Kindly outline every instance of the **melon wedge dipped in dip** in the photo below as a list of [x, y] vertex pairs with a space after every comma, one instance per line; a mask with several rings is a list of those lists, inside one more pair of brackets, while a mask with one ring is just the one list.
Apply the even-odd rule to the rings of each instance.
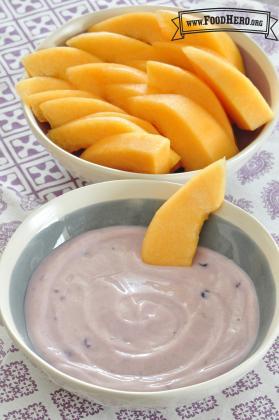
[[142, 250], [142, 258], [145, 263], [149, 264], [165, 266], [190, 266], [196, 253], [200, 232], [204, 223], [210, 214], [218, 209], [221, 205], [224, 199], [225, 189], [225, 159], [221, 159], [202, 170], [182, 187], [161, 206], [154, 216], [146, 232], [143, 243]]

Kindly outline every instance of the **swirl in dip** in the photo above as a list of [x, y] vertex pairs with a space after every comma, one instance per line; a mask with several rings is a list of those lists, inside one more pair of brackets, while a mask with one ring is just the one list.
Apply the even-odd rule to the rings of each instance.
[[133, 391], [155, 391], [181, 387], [214, 378], [239, 364], [251, 350], [257, 335], [259, 319], [258, 301], [252, 281], [235, 263], [222, 255], [206, 248], [199, 247], [192, 267], [162, 267], [143, 264], [140, 256], [141, 246], [145, 231], [143, 227], [127, 226], [116, 226], [90, 231], [67, 242], [55, 249], [38, 267], [30, 280], [25, 302], [26, 320], [29, 336], [36, 350], [51, 364], [67, 374], [93, 384], [111, 388]]

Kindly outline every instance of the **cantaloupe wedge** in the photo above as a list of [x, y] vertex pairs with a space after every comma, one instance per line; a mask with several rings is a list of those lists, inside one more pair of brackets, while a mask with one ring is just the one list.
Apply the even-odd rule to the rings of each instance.
[[154, 48], [150, 45], [138, 40], [119, 34], [107, 32], [92, 32], [90, 33], [84, 33], [76, 36], [70, 39], [65, 43], [69, 46], [75, 47], [95, 55], [104, 61], [112, 63], [124, 63], [131, 60], [143, 60], [156, 59]]
[[246, 76], [225, 60], [208, 51], [193, 47], [184, 47], [185, 54], [190, 61], [197, 75], [205, 81], [209, 85], [219, 98], [231, 119], [236, 123], [239, 128], [250, 130], [254, 130], [272, 119], [273, 113], [269, 106], [257, 88]]
[[[184, 46], [188, 45], [200, 47], [211, 50], [215, 52], [227, 60], [242, 72], [244, 72], [244, 66], [242, 58], [238, 48], [234, 42], [228, 34], [224, 32], [202, 32], [204, 33], [186, 34], [182, 40], [172, 41], [177, 45]], [[166, 41], [171, 41], [172, 38], [175, 32], [175, 26], [171, 20], [179, 15], [175, 12], [167, 10], [161, 10], [156, 13], [160, 27], [161, 27], [162, 34]], [[204, 26], [195, 25], [195, 30], [204, 29]], [[187, 20], [196, 19], [198, 18], [188, 15]], [[208, 25], [205, 27], [214, 29], [214, 25]], [[183, 20], [186, 20], [186, 15], [183, 15]], [[193, 30], [193, 27], [189, 27], [189, 30]], [[183, 28], [187, 28], [185, 24]]]
[[164, 203], [155, 214], [148, 227], [143, 241], [142, 250], [142, 258], [145, 263], [154, 265], [169, 266], [190, 266], [196, 251], [200, 234], [203, 224], [210, 214], [218, 209], [223, 204], [225, 189], [225, 163], [223, 159], [212, 164], [205, 168], [192, 178]]
[[169, 168], [169, 172], [173, 172], [181, 166], [182, 166], [181, 161], [181, 157], [172, 149], [170, 149]]
[[231, 157], [238, 152], [234, 141], [229, 137], [225, 131], [207, 111], [191, 100], [181, 95], [167, 94], [156, 94], [129, 98], [130, 105], [129, 108], [131, 113], [152, 123], [159, 131], [163, 135], [167, 137], [171, 140], [171, 146], [181, 157], [183, 165], [187, 170], [194, 170], [203, 168], [209, 164], [223, 157]]
[[148, 90], [148, 86], [146, 84], [142, 84], [114, 84], [113, 85], [109, 84], [105, 86], [105, 91], [104, 96], [107, 100], [113, 104], [118, 106], [123, 109], [127, 110], [128, 104], [128, 100], [130, 97], [143, 95], [147, 94]]
[[41, 104], [40, 109], [43, 115], [45, 120], [48, 121], [52, 128], [55, 128], [72, 121], [86, 116], [92, 114], [100, 112], [110, 112], [124, 113], [124, 111], [118, 107], [100, 99], [91, 98], [75, 97], [66, 97], [58, 99], [50, 100]]
[[66, 47], [55, 47], [51, 48], [36, 51], [24, 57], [22, 61], [26, 71], [31, 76], [49, 76], [61, 78], [65, 78], [65, 70], [69, 67], [83, 64], [100, 62], [101, 60], [88, 53], [76, 48]]
[[171, 65], [154, 61], [148, 61], [147, 65], [148, 85], [155, 89], [160, 93], [171, 93], [184, 95], [194, 101], [212, 115], [226, 131], [232, 139], [234, 136], [230, 122], [222, 106], [213, 91], [202, 81], [192, 73]]
[[78, 150], [87, 148], [103, 138], [118, 134], [130, 132], [135, 132], [139, 131], [144, 133], [145, 131], [137, 125], [130, 121], [123, 119], [120, 117], [103, 117], [89, 118], [85, 117], [68, 123], [57, 128], [51, 129], [48, 133], [48, 137], [56, 144], [69, 152], [73, 152]]
[[147, 121], [129, 114], [124, 113], [126, 114], [110, 111], [106, 111], [108, 112], [99, 112], [93, 115], [89, 115], [88, 118], [103, 117], [121, 117], [121, 118], [132, 122], [140, 127], [147, 132], [153, 134], [159, 134], [157, 129], [150, 123]]
[[132, 60], [124, 63], [124, 64], [135, 68], [140, 70], [144, 72], [146, 72], [146, 66], [148, 61], [146, 60]]
[[[110, 117], [117, 116], [132, 122], [136, 124], [141, 128], [147, 132], [151, 134], [159, 134], [158, 130], [150, 123], [147, 121], [129, 114], [121, 114], [117, 112], [99, 112], [94, 115], [90, 116], [88, 116], [89, 118], [96, 117]], [[170, 149], [170, 156], [169, 171], [172, 171], [178, 168], [181, 160], [181, 157], [174, 150]]]
[[151, 43], [162, 40], [161, 28], [160, 28], [157, 17], [154, 13], [146, 12], [138, 12], [134, 13], [128, 13], [113, 17], [100, 22], [92, 26], [87, 30], [90, 32], [96, 32], [100, 31], [117, 33], [131, 37], [142, 41], [147, 43]]
[[132, 83], [146, 83], [147, 79], [147, 75], [143, 72], [139, 70], [122, 64], [114, 63], [97, 63], [95, 64], [86, 64], [84, 65], [71, 67], [66, 70], [66, 76], [69, 81], [79, 89], [89, 91], [98, 96], [103, 94], [105, 85], [107, 84]]
[[46, 77], [40, 76], [42, 77], [35, 77], [24, 79], [20, 81], [16, 84], [16, 90], [18, 94], [23, 101], [28, 104], [28, 96], [35, 93], [52, 90], [62, 90], [74, 89], [73, 85], [63, 80], [56, 78], [50, 77]]
[[170, 141], [163, 136], [137, 132], [132, 133], [120, 134], [105, 138], [99, 141], [87, 149], [82, 153], [81, 158], [104, 166], [127, 171], [154, 174], [159, 174], [168, 173], [169, 167]]
[[174, 41], [166, 41], [162, 42], [155, 42], [153, 45], [155, 50], [158, 57], [158, 61], [163, 62], [174, 65], [174, 66], [178, 66], [186, 70], [191, 70], [191, 66], [185, 55], [183, 51], [183, 46], [181, 46]]
[[77, 90], [52, 90], [48, 91], [45, 91], [33, 94], [28, 97], [28, 103], [37, 119], [41, 122], [45, 122], [48, 120], [44, 116], [43, 112], [41, 111], [40, 106], [43, 102], [49, 101], [53, 99], [68, 97], [82, 97], [87, 98], [94, 97], [89, 92]]

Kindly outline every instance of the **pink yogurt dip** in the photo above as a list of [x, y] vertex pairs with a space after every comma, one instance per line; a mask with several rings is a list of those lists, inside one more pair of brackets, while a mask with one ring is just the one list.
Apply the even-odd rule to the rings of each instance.
[[127, 226], [117, 226], [90, 231], [75, 238], [58, 247], [39, 265], [30, 281], [25, 300], [26, 322], [29, 336], [35, 348], [42, 357], [58, 369], [74, 377], [93, 384], [121, 390], [138, 391], [153, 391], [171, 389], [201, 382], [215, 377], [238, 365], [251, 350], [257, 335], [259, 319], [258, 301], [252, 281], [235, 263], [218, 253], [206, 248], [199, 247], [192, 267], [162, 267], [143, 264], [140, 256], [141, 246], [145, 231], [143, 227]]

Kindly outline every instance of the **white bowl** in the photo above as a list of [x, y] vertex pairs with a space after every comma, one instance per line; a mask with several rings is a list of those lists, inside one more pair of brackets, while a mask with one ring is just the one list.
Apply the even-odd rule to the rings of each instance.
[[260, 314], [260, 325], [257, 342], [245, 360], [236, 367], [220, 376], [202, 383], [177, 389], [153, 392], [128, 392], [109, 389], [86, 383], [61, 372], [42, 359], [33, 349], [27, 334], [24, 316], [24, 298], [29, 279], [41, 260], [60, 244], [70, 238], [91, 229], [110, 225], [125, 224], [147, 225], [152, 216], [161, 203], [173, 194], [179, 188], [179, 184], [155, 181], [135, 180], [123, 180], [91, 185], [67, 193], [51, 201], [32, 213], [21, 225], [11, 239], [2, 257], [0, 264], [1, 279], [0, 312], [3, 321], [14, 341], [36, 366], [40, 368], [58, 385], [85, 397], [107, 405], [133, 407], [156, 407], [177, 406], [192, 400], [202, 398], [211, 393], [219, 391], [251, 370], [268, 349], [279, 332], [279, 260], [278, 250], [273, 240], [257, 220], [237, 207], [227, 202], [209, 220], [204, 227], [201, 237], [201, 243], [230, 257], [245, 270], [253, 280], [259, 300]]
[[[269, 59], [262, 49], [250, 38], [245, 33], [231, 33], [230, 34], [239, 47], [242, 53], [246, 67], [247, 74], [259, 89], [274, 111], [274, 119], [265, 125], [262, 129], [258, 129], [255, 133], [247, 132], [243, 132], [239, 135], [242, 137], [241, 142], [243, 145], [247, 144], [247, 140], [254, 140], [234, 157], [228, 160], [228, 171], [236, 171], [269, 136], [275, 124], [279, 111], [279, 87], [278, 78], [274, 67]], [[194, 175], [196, 171], [162, 175], [154, 175], [135, 173], [113, 169], [85, 161], [65, 151], [53, 143], [44, 133], [40, 127], [28, 106], [23, 105], [27, 121], [33, 133], [40, 143], [68, 170], [73, 174], [90, 182], [95, 182], [119, 179], [139, 179], [160, 180], [183, 183]], [[46, 38], [39, 48], [47, 48], [64, 44], [66, 40], [73, 36], [82, 32], [86, 31], [89, 26], [93, 24], [113, 16], [129, 12], [144, 11], [154, 11], [164, 8], [178, 11], [178, 8], [162, 6], [144, 6], [138, 6], [114, 8], [91, 13], [69, 21]]]

